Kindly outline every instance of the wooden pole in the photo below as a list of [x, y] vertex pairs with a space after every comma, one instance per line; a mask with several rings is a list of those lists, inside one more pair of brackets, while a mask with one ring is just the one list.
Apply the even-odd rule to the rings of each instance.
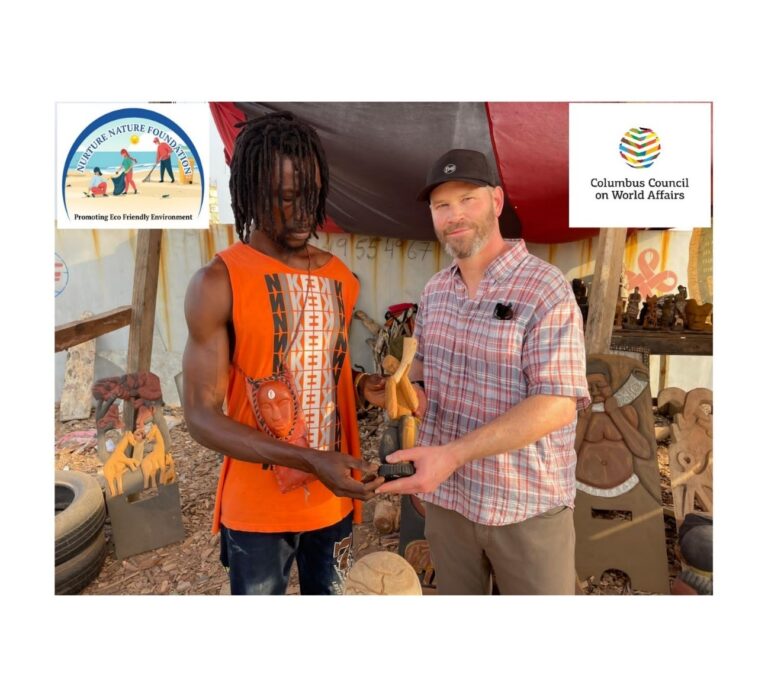
[[660, 392], [667, 387], [668, 361], [668, 356], [665, 354], [660, 356], [659, 377], [658, 392]]
[[599, 235], [594, 274], [589, 296], [589, 312], [585, 332], [586, 355], [609, 352], [624, 253], [627, 232], [626, 228], [601, 228]]
[[[127, 358], [126, 373], [149, 371], [151, 364], [156, 301], [160, 259], [160, 250], [163, 230], [159, 229], [138, 230], [132, 302], [132, 310]], [[125, 412], [124, 419], [126, 426], [132, 430], [135, 425], [132, 405], [125, 401]]]

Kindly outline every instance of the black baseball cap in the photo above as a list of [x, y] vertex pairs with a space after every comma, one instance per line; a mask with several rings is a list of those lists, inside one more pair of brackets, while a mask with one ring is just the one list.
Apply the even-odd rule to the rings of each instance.
[[426, 180], [426, 184], [417, 197], [417, 201], [427, 201], [432, 190], [440, 184], [451, 181], [464, 181], [474, 183], [480, 186], [486, 185], [497, 186], [498, 182], [496, 174], [490, 165], [485, 155], [479, 151], [463, 149], [453, 149], [441, 156], [432, 166]]

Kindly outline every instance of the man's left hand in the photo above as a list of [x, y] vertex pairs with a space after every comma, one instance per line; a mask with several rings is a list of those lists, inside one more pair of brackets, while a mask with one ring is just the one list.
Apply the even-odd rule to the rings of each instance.
[[428, 447], [417, 447], [393, 452], [387, 458], [388, 463], [394, 463], [404, 461], [412, 461], [416, 470], [414, 475], [387, 482], [376, 489], [376, 494], [385, 493], [411, 494], [432, 492], [456, 470], [461, 464], [448, 448], [444, 446], [432, 446]]

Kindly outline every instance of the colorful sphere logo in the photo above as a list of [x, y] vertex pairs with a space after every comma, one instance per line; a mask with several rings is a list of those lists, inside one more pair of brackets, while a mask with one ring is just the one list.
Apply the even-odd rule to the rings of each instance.
[[650, 128], [639, 127], [628, 130], [623, 136], [619, 147], [620, 155], [630, 167], [638, 169], [650, 167], [659, 155], [661, 150], [660, 140], [657, 134]]

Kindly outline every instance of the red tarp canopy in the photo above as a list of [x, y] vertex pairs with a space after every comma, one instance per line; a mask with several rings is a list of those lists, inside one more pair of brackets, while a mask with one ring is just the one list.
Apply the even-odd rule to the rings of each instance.
[[316, 128], [326, 151], [332, 177], [327, 205], [329, 219], [324, 230], [407, 239], [435, 239], [427, 205], [414, 200], [433, 161], [450, 148], [467, 148], [481, 151], [494, 160], [508, 201], [500, 223], [505, 237], [520, 237], [535, 243], [563, 243], [595, 235], [599, 230], [568, 228], [568, 103], [413, 103], [384, 103], [295, 102], [291, 103], [215, 102], [210, 106], [229, 161], [239, 120], [277, 110], [289, 110]]

